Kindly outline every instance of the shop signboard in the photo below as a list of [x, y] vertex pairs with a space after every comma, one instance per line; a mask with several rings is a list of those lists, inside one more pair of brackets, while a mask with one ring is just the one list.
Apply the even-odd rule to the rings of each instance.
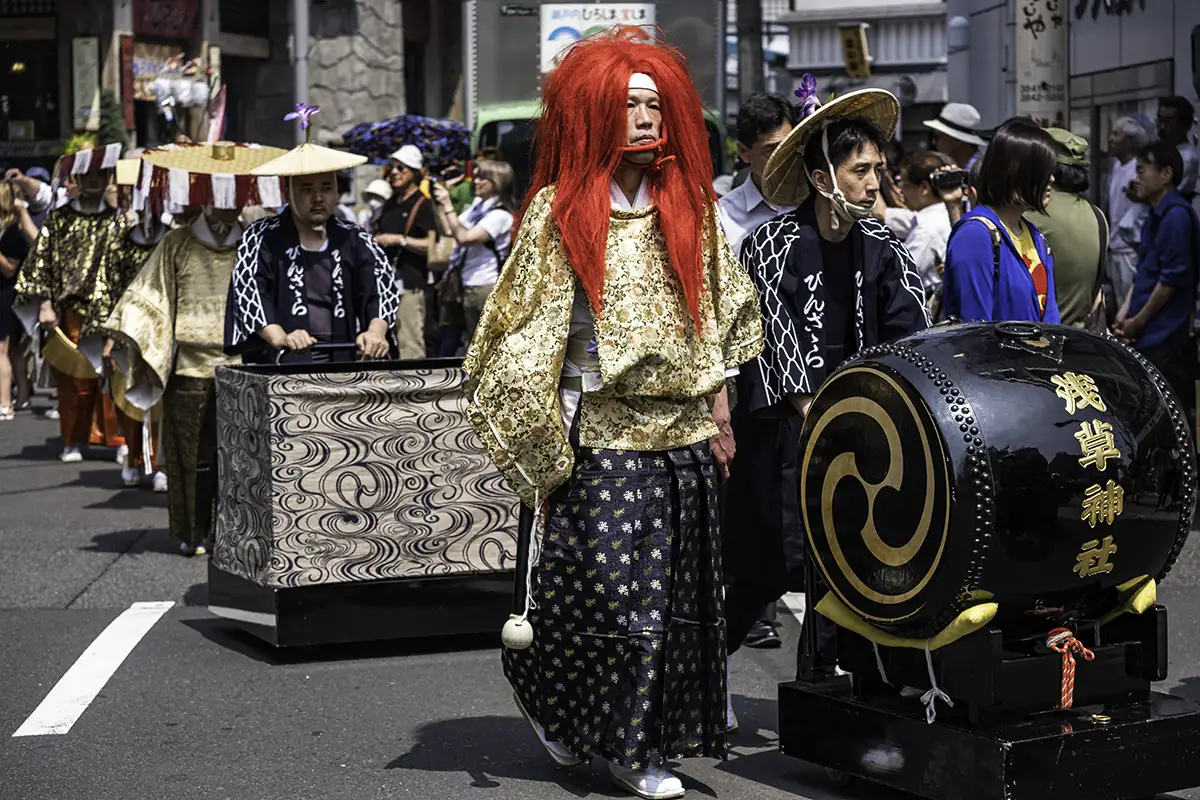
[[1067, 127], [1068, 102], [1067, 91], [1069, 74], [1068, 51], [1068, 0], [1018, 0], [1015, 36], [1015, 60], [1017, 76], [1015, 112], [1017, 116], [1027, 116], [1043, 126]]
[[552, 69], [560, 55], [574, 42], [607, 28], [625, 25], [632, 25], [652, 28], [655, 24], [655, 3], [548, 3], [541, 6], [541, 28], [540, 37], [541, 71], [545, 73]]

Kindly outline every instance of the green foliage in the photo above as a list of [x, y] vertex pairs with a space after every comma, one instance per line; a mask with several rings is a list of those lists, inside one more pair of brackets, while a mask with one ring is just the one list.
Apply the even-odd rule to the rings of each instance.
[[75, 134], [65, 141], [63, 145], [62, 155], [71, 155], [83, 150], [91, 149], [97, 146], [95, 134], [88, 132], [83, 132]]
[[95, 140], [100, 146], [120, 142], [123, 150], [128, 149], [130, 142], [128, 132], [124, 124], [124, 110], [122, 105], [112, 89], [105, 89], [101, 91], [100, 104], [100, 119], [99, 128], [95, 134]]

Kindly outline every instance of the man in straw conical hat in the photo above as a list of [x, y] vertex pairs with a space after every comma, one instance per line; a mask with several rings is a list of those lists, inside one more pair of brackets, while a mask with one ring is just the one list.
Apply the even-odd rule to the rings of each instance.
[[90, 445], [122, 447], [121, 422], [108, 394], [101, 390], [97, 366], [77, 347], [81, 339], [94, 332], [110, 312], [127, 280], [120, 272], [126, 262], [122, 256], [131, 222], [104, 199], [121, 153], [121, 144], [110, 144], [62, 156], [55, 169], [55, 188], [72, 179], [78, 188], [78, 197], [48, 213], [31, 253], [26, 258], [16, 288], [14, 311], [32, 338], [44, 338], [42, 353], [56, 372], [60, 428], [65, 445], [59, 459], [69, 463], [83, 460], [83, 448]]
[[[797, 502], [797, 445], [804, 416], [821, 383], [844, 361], [863, 349], [928, 327], [921, 280], [907, 251], [885, 225], [871, 217], [883, 177], [885, 147], [896, 129], [899, 111], [898, 99], [884, 90], [858, 90], [821, 104], [816, 97], [816, 80], [805, 74], [796, 93], [801, 105], [799, 122], [771, 155], [763, 174], [763, 193], [768, 202], [798, 207], [759, 226], [746, 240], [741, 259], [757, 288], [765, 324], [765, 347], [759, 359], [740, 373], [733, 432], [739, 444], [738, 462], [747, 468], [734, 471], [728, 487], [728, 544], [755, 551], [761, 570], [747, 569], [729, 589], [731, 649], [736, 649], [763, 604], [777, 600], [786, 592], [803, 590], [804, 531]], [[819, 621], [820, 657], [831, 671], [837, 666], [832, 624]], [[811, 609], [820, 596], [807, 599]]]
[[105, 323], [104, 330], [119, 343], [112, 353], [119, 369], [115, 376], [124, 402], [140, 410], [146, 419], [152, 418], [152, 410], [161, 403], [163, 458], [169, 480], [167, 487], [170, 532], [184, 555], [203, 555], [210, 549], [217, 482], [215, 371], [221, 365], [238, 363], [238, 357], [224, 354], [225, 303], [242, 232], [238, 211], [264, 194], [278, 193], [278, 179], [259, 181], [249, 175], [254, 168], [284, 153], [281, 149], [221, 142], [210, 144], [187, 143], [149, 150], [142, 155], [140, 187], [151, 189], [141, 197], [146, 215], [160, 214], [167, 203], [202, 209], [188, 224], [167, 232], [155, 247]]
[[[279, 215], [250, 224], [239, 250], [229, 291], [225, 335], [226, 353], [242, 355], [247, 363], [275, 362], [279, 355], [283, 363], [305, 363], [387, 357], [393, 348], [392, 329], [400, 300], [394, 272], [382, 250], [364, 229], [337, 216], [337, 172], [366, 163], [366, 158], [306, 142], [284, 155], [253, 170], [255, 176], [278, 176], [284, 181], [287, 206]], [[320, 109], [301, 105], [285, 119], [298, 119], [302, 129], [309, 130], [309, 118]], [[313, 350], [315, 344], [348, 345], [345, 350]]]
[[530, 624], [533, 640], [507, 638], [503, 666], [519, 706], [553, 759], [564, 766], [603, 757], [616, 784], [644, 798], [679, 797], [685, 787], [667, 768], [670, 758], [725, 756], [725, 627], [722, 608], [717, 476], [729, 463], [709, 445], [729, 416], [725, 408], [726, 379], [761, 351], [762, 331], [756, 298], [718, 223], [702, 104], [681, 55], [649, 40], [639, 28], [622, 28], [575, 44], [546, 78], [537, 166], [514, 247], [485, 306], [465, 362], [469, 420], [498, 468], [526, 504], [545, 515], [544, 531], [534, 531], [529, 584], [533, 607], [513, 622]]

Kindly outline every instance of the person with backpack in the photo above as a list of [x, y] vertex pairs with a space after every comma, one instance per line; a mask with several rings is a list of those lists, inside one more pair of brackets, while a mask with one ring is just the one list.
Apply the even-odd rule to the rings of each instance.
[[1054, 258], [1055, 297], [1058, 305], [1062, 324], [1077, 328], [1087, 327], [1098, 332], [1106, 331], [1103, 301], [1103, 282], [1107, 257], [1109, 226], [1103, 213], [1084, 196], [1089, 187], [1089, 163], [1085, 158], [1089, 143], [1084, 138], [1060, 128], [1046, 128], [1058, 151], [1053, 173], [1054, 183], [1045, 213], [1029, 211], [1023, 217], [1042, 233]]
[[[512, 192], [515, 172], [507, 162], [491, 160], [480, 162], [474, 170], [474, 199], [461, 217], [455, 212], [450, 191], [440, 182], [434, 189], [437, 222], [442, 235], [452, 238], [456, 243], [447, 272], [439, 287], [440, 304], [461, 302], [463, 324], [462, 331], [468, 344], [474, 335], [486, 301], [497, 281], [511, 246], [511, 237], [514, 224]], [[454, 349], [458, 350], [459, 342], [453, 341]], [[454, 355], [458, 354], [443, 352], [439, 355]]]
[[1022, 217], [1030, 211], [1045, 212], [1050, 195], [1057, 156], [1053, 138], [1031, 120], [1016, 117], [1000, 125], [983, 157], [976, 192], [979, 204], [963, 217], [952, 232], [948, 245], [944, 273], [944, 314], [965, 321], [1027, 321], [1060, 323], [1060, 314], [1056, 299], [1053, 264], [1045, 239], [1035, 226]]
[[1133, 285], [1118, 314], [1114, 329], [1118, 337], [1130, 343], [1164, 375], [1185, 410], [1190, 411], [1195, 404], [1196, 343], [1191, 337], [1196, 295], [1198, 260], [1197, 223], [1193, 209], [1178, 189], [1186, 168], [1178, 149], [1169, 142], [1161, 141], [1143, 147], [1139, 152], [1136, 181], [1139, 195], [1151, 210], [1142, 231], [1139, 262]]

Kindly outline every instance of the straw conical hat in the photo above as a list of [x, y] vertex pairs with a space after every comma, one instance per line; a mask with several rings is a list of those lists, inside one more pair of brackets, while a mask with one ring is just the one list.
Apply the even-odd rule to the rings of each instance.
[[270, 176], [287, 177], [330, 173], [359, 166], [367, 162], [368, 158], [310, 143], [306, 143], [295, 148], [281, 157], [257, 167], [250, 174], [257, 176]]
[[763, 174], [763, 195], [768, 201], [777, 205], [794, 206], [802, 204], [809, 194], [810, 188], [804, 165], [804, 153], [811, 137], [820, 133], [826, 124], [840, 119], [865, 118], [875, 123], [889, 138], [894, 134], [899, 118], [899, 101], [889, 92], [878, 89], [864, 89], [845, 94], [819, 107], [808, 116], [799, 122], [778, 146], [769, 160]]
[[170, 145], [146, 151], [142, 158], [149, 165], [169, 170], [184, 170], [195, 175], [250, 175], [256, 167], [283, 156], [286, 151], [280, 148], [258, 145], [227, 142]]

